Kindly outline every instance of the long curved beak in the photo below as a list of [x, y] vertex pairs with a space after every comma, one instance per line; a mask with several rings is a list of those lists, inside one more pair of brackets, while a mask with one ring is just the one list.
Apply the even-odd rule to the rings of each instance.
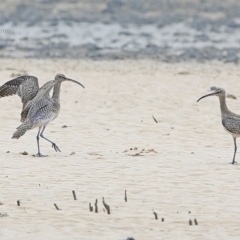
[[209, 96], [214, 96], [215, 95], [215, 91], [214, 93], [211, 93], [203, 96], [198, 99], [197, 102], [198, 102], [202, 99]]
[[65, 78], [66, 81], [70, 81], [75, 83], [83, 87], [84, 88], [85, 88], [81, 83], [75, 80], [67, 78]]

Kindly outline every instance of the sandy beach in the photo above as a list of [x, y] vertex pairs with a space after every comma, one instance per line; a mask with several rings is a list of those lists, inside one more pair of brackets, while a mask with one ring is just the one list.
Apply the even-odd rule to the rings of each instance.
[[[56, 59], [49, 60], [23, 59], [0, 59], [1, 85], [18, 75], [34, 75], [39, 77], [40, 85], [53, 78], [59, 72], [84, 84], [85, 90], [72, 83], [63, 83], [61, 91], [61, 110], [57, 119], [46, 128], [45, 136], [57, 143], [62, 152], [56, 153], [48, 142], [41, 140], [41, 151], [49, 156], [45, 158], [32, 157], [37, 151], [36, 137], [37, 129], [29, 131], [18, 140], [10, 138], [20, 122], [21, 102], [17, 96], [0, 99], [1, 103], [1, 138], [0, 157], [1, 161], [0, 224], [0, 239], [51, 239], [122, 240], [132, 237], [136, 240], [157, 239], [239, 239], [240, 193], [240, 166], [230, 164], [233, 154], [233, 142], [231, 136], [224, 131], [221, 122], [218, 98], [214, 97], [205, 99], [197, 103], [198, 98], [209, 92], [211, 86], [224, 87], [227, 92], [235, 95], [237, 100], [227, 98], [229, 109], [240, 114], [240, 97], [239, 66], [232, 64], [226, 64], [215, 62], [203, 64], [199, 63], [184, 63], [168, 64], [152, 60], [94, 61], [66, 60]], [[98, 198], [98, 213], [89, 211], [89, 203], [93, 206]], [[111, 215], [107, 214], [102, 203], [102, 196], [111, 209]], [[127, 203], [124, 199], [125, 189], [127, 193]], [[73, 189], [78, 200], [73, 199]], [[157, 213], [158, 221], [154, 216], [153, 211]], [[240, 162], [238, 153], [235, 160]], [[152, 116], [156, 117], [157, 123], [153, 120]], [[29, 155], [22, 155], [25, 150]], [[19, 199], [21, 206], [16, 206]], [[193, 222], [196, 218], [198, 225]]]

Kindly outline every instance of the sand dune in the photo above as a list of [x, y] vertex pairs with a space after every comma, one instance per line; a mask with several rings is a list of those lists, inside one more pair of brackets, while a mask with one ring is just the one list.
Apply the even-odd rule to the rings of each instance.
[[[84, 84], [85, 90], [72, 83], [63, 83], [61, 91], [61, 110], [58, 118], [47, 127], [45, 136], [57, 143], [62, 152], [56, 153], [46, 141], [41, 141], [42, 153], [50, 155], [44, 159], [31, 156], [37, 152], [36, 136], [37, 129], [28, 132], [18, 140], [10, 139], [19, 123], [21, 104], [18, 97], [1, 98], [1, 145], [0, 149], [1, 169], [0, 213], [2, 213], [0, 235], [0, 239], [85, 239], [121, 240], [131, 236], [137, 240], [144, 239], [239, 239], [240, 191], [239, 176], [239, 166], [230, 164], [233, 154], [233, 142], [231, 136], [224, 131], [221, 124], [218, 100], [215, 96], [196, 103], [197, 98], [208, 92], [211, 86], [223, 87], [230, 93], [236, 96], [238, 100], [226, 99], [231, 110], [240, 113], [240, 87], [238, 66], [216, 63], [163, 64], [156, 61], [97, 61], [13, 59], [6, 60], [0, 59], [1, 85], [17, 74], [29, 74], [39, 76], [40, 85], [53, 78], [58, 71]], [[102, 196], [112, 210], [110, 215], [103, 211]], [[93, 205], [98, 198], [98, 213], [89, 212], [89, 203]], [[127, 190], [128, 202], [124, 201], [124, 190]], [[77, 200], [73, 200], [72, 189], [76, 192]], [[157, 213], [159, 220], [155, 220], [153, 210]], [[240, 155], [236, 154], [236, 161], [240, 161]], [[28, 155], [18, 154], [27, 150]], [[56, 211], [54, 203], [61, 209]], [[154, 122], [152, 115], [157, 119], [158, 123]], [[193, 223], [197, 218], [198, 226]], [[16, 206], [19, 199], [21, 206]], [[189, 225], [190, 218], [193, 225]]]

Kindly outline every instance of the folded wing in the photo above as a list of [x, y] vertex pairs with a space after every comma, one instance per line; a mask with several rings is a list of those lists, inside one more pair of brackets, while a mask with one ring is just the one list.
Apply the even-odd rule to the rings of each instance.
[[50, 98], [49, 94], [53, 87], [56, 85], [57, 81], [55, 80], [51, 80], [44, 84], [39, 90], [34, 98], [27, 103], [21, 114], [22, 118], [25, 117], [25, 119], [28, 119], [28, 121], [32, 122], [37, 118], [38, 112], [42, 109], [46, 107], [50, 104], [50, 106], [53, 100]]

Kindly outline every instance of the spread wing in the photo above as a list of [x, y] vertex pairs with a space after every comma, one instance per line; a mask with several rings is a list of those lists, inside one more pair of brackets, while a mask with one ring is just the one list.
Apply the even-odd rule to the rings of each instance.
[[222, 123], [226, 130], [233, 134], [240, 135], [240, 115], [236, 115], [238, 116], [233, 117], [235, 116], [228, 117], [223, 119], [222, 122]]
[[[21, 76], [7, 82], [3, 85], [0, 88], [0, 98], [3, 97], [14, 95], [16, 95], [16, 94], [20, 97], [23, 104], [23, 109], [24, 109], [26, 104], [36, 96], [39, 89], [38, 79], [36, 77], [32, 76]], [[22, 116], [21, 121], [24, 121], [26, 116], [24, 116], [26, 115]]]
[[17, 94], [21, 99], [23, 104], [25, 105], [26, 103], [34, 97], [35, 97], [39, 89], [38, 79], [36, 77], [32, 76], [21, 76], [19, 77], [18, 77], [5, 83], [5, 84], [0, 87], [0, 98], [2, 97], [9, 96]]

